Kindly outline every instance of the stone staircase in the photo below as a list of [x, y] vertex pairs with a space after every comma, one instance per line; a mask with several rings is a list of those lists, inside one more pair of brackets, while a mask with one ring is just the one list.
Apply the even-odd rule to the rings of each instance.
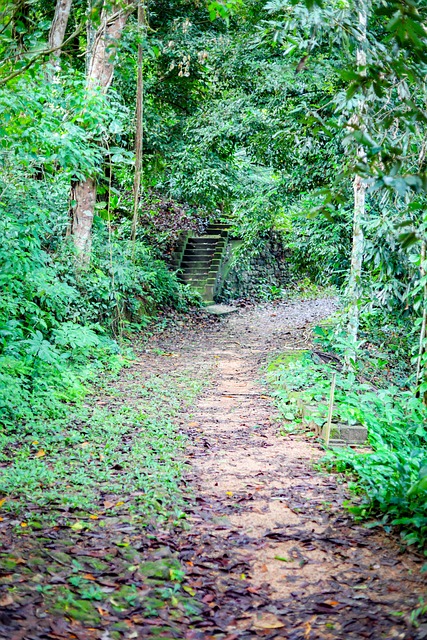
[[215, 294], [222, 260], [227, 242], [229, 225], [225, 223], [211, 223], [202, 236], [188, 238], [183, 253], [179, 267], [180, 271], [180, 279], [185, 283], [191, 284], [202, 296], [204, 302], [212, 302]]

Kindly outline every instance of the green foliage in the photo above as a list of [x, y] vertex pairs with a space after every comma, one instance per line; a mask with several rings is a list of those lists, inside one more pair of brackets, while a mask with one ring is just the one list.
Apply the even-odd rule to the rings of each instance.
[[[0, 439], [0, 461], [7, 466], [0, 475], [0, 492], [8, 497], [2, 504], [3, 513], [13, 514], [19, 523], [16, 535], [24, 537], [23, 544], [33, 549], [25, 563], [18, 564], [14, 554], [6, 550], [0, 554], [0, 570], [14, 571], [16, 580], [13, 591], [16, 598], [27, 591], [29, 583], [44, 598], [46, 611], [91, 625], [100, 621], [100, 607], [113, 613], [124, 612], [130, 616], [137, 605], [143, 616], [156, 616], [166, 605], [194, 616], [199, 610], [190, 596], [194, 591], [184, 584], [185, 572], [174, 554], [147, 560], [146, 540], [154, 537], [153, 546], [157, 548], [154, 524], [164, 529], [170, 526], [179, 527], [182, 522], [185, 501], [181, 480], [184, 467], [183, 450], [185, 439], [177, 426], [176, 415], [191, 406], [204, 384], [195, 379], [192, 371], [153, 376], [139, 368], [138, 363], [129, 363], [129, 368], [121, 371], [120, 378], [104, 374], [102, 384], [97, 385], [102, 397], [94, 396], [82, 406], [69, 406], [67, 415], [59, 419], [47, 421], [37, 414], [20, 429], [5, 429]], [[87, 541], [95, 537], [103, 540], [103, 558], [75, 554], [72, 545], [88, 550]], [[106, 576], [117, 581], [117, 589], [102, 589], [93, 576]], [[42, 543], [52, 526], [58, 533], [54, 549]], [[142, 589], [120, 579], [137, 571]], [[41, 565], [48, 568], [48, 573], [33, 580]], [[62, 578], [59, 582], [51, 581], [51, 574], [61, 572]]]
[[288, 214], [291, 221], [289, 229], [284, 232], [284, 242], [290, 250], [290, 262], [296, 274], [307, 274], [313, 281], [322, 285], [331, 284], [342, 285], [346, 278], [349, 266], [350, 244], [350, 212], [347, 208], [343, 208], [330, 216], [309, 216], [313, 203], [313, 198], [306, 197], [294, 205]]
[[45, 182], [36, 180], [26, 173], [8, 170], [0, 178], [2, 195], [0, 223], [0, 389], [0, 420], [8, 425], [28, 421], [35, 412], [53, 418], [65, 411], [64, 401], [75, 401], [85, 393], [82, 382], [106, 361], [115, 366], [118, 348], [111, 338], [126, 326], [145, 326], [159, 308], [171, 306], [183, 310], [195, 299], [192, 293], [180, 285], [162, 261], [154, 258], [149, 248], [140, 242], [133, 244], [129, 241], [129, 224], [111, 232], [111, 238], [102, 224], [95, 234], [93, 261], [87, 270], [76, 272], [73, 252], [64, 239], [66, 224], [67, 184], [61, 176]]
[[[334, 418], [344, 423], [365, 425], [368, 430], [368, 438], [372, 451], [362, 452], [350, 448], [336, 449], [326, 457], [325, 464], [330, 468], [350, 474], [351, 488], [358, 494], [363, 493], [363, 498], [349, 504], [350, 511], [360, 518], [365, 518], [380, 515], [382, 526], [395, 526], [399, 528], [403, 539], [409, 544], [425, 545], [427, 541], [427, 517], [426, 512], [427, 490], [427, 410], [423, 403], [410, 392], [391, 385], [377, 389], [367, 382], [361, 382], [352, 374], [345, 374], [338, 372], [334, 408]], [[321, 426], [326, 421], [331, 378], [335, 368], [322, 362], [313, 354], [307, 352], [295, 358], [282, 360], [270, 366], [269, 379], [274, 388], [279, 408], [284, 418], [298, 425], [296, 395], [306, 404], [317, 406], [317, 412], [313, 419]]]
[[[112, 375], [106, 377], [105, 393], [115, 408], [78, 403], [74, 408], [67, 406], [67, 412], [48, 420], [38, 412], [30, 416], [18, 430], [13, 423], [7, 424], [0, 437], [0, 461], [6, 465], [0, 476], [0, 494], [8, 496], [6, 508], [20, 513], [21, 518], [26, 519], [29, 503], [43, 507], [46, 519], [57, 518], [57, 509], [67, 505], [81, 510], [81, 516], [86, 520], [88, 510], [100, 510], [104, 493], [115, 497], [115, 501], [126, 499], [127, 508], [130, 512], [167, 518], [172, 507], [178, 512], [181, 505], [178, 501], [178, 484], [183, 462], [178, 453], [184, 442], [182, 436], [177, 433], [173, 418], [183, 405], [188, 405], [200, 389], [201, 383], [183, 374], [176, 380], [168, 376], [145, 379], [135, 392], [135, 407], [127, 405], [128, 394], [116, 386]], [[85, 341], [78, 337], [82, 349]], [[101, 496], [99, 490], [101, 482], [103, 487]], [[85, 352], [90, 348], [86, 341]], [[120, 399], [123, 405], [117, 408]]]
[[69, 178], [78, 179], [99, 173], [106, 155], [114, 161], [126, 162], [126, 150], [117, 153], [122, 137], [127, 112], [114, 94], [108, 99], [98, 90], [87, 91], [85, 78], [71, 69], [65, 72], [60, 82], [46, 82], [46, 69], [40, 67], [30, 79], [26, 76], [14, 80], [13, 93], [9, 87], [0, 89], [0, 109], [3, 114], [1, 126], [0, 163], [9, 170], [17, 165], [37, 174], [41, 177], [63, 171]]

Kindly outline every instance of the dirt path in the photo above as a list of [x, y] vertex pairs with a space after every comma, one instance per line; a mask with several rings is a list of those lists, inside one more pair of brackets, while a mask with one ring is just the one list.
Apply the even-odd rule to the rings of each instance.
[[197, 362], [213, 365], [213, 381], [195, 407], [187, 428], [192, 444], [189, 454], [192, 462], [187, 480], [196, 492], [196, 506], [192, 515], [192, 529], [179, 542], [180, 555], [190, 576], [188, 584], [206, 605], [203, 618], [185, 638], [285, 638], [289, 640], [323, 638], [423, 638], [426, 630], [409, 629], [406, 618], [395, 614], [415, 607], [426, 589], [419, 577], [420, 559], [409, 554], [402, 554], [396, 542], [382, 534], [353, 524], [341, 507], [346, 494], [335, 477], [313, 471], [313, 463], [322, 453], [320, 447], [301, 436], [278, 435], [279, 427], [274, 409], [260, 381], [260, 367], [274, 354], [307, 343], [308, 326], [333, 312], [333, 300], [319, 300], [285, 305], [266, 305], [231, 316], [198, 335], [181, 330], [178, 341], [160, 339], [161, 347], [179, 352], [181, 362], [191, 360], [197, 370]]

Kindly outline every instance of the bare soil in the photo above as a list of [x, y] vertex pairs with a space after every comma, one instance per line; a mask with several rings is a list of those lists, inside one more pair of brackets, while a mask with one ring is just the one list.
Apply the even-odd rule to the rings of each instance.
[[181, 362], [191, 360], [197, 373], [197, 363], [210, 363], [213, 370], [212, 381], [195, 407], [185, 428], [190, 437], [189, 456], [192, 464], [186, 480], [196, 494], [190, 531], [182, 537], [178, 546], [189, 575], [188, 584], [201, 594], [206, 606], [203, 619], [185, 638], [284, 638], [288, 639], [341, 638], [427, 638], [427, 627], [412, 628], [408, 621], [409, 612], [426, 593], [426, 581], [419, 575], [423, 558], [402, 549], [396, 537], [353, 523], [341, 503], [348, 498], [345, 486], [335, 476], [313, 470], [313, 465], [322, 455], [321, 445], [303, 435], [281, 435], [277, 414], [262, 380], [262, 368], [271, 357], [286, 350], [309, 346], [310, 326], [334, 312], [334, 300], [324, 299], [290, 304], [270, 304], [243, 310], [198, 331], [182, 329], [173, 337], [159, 337], [161, 347], [179, 352]]

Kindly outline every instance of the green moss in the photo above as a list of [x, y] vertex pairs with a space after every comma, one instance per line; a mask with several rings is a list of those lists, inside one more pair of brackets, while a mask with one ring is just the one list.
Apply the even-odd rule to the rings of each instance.
[[280, 368], [289, 366], [289, 364], [296, 362], [302, 359], [306, 353], [310, 352], [307, 350], [293, 350], [291, 351], [285, 352], [273, 360], [269, 362], [267, 370], [268, 372], [272, 372]]

